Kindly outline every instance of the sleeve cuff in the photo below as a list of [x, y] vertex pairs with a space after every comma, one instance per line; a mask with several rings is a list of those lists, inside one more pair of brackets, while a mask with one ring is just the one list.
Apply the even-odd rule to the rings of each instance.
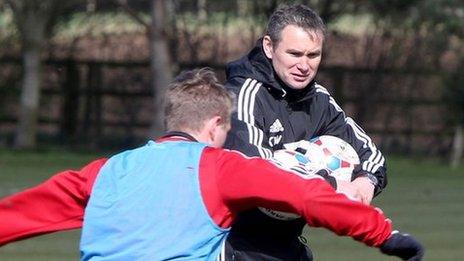
[[337, 187], [337, 183], [335, 178], [329, 175], [325, 176], [324, 177], [324, 178], [336, 191]]

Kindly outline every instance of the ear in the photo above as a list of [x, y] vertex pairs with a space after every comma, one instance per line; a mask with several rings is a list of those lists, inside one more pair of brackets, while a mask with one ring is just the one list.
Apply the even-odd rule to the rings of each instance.
[[267, 58], [272, 59], [273, 49], [273, 44], [271, 39], [269, 35], [267, 35], [263, 37], [263, 39], [262, 43], [264, 52]]
[[215, 116], [210, 119], [206, 121], [204, 129], [203, 134], [205, 140], [208, 144], [212, 144], [215, 140], [216, 136], [216, 133], [221, 126], [223, 119], [222, 121], [222, 117], [218, 116]]

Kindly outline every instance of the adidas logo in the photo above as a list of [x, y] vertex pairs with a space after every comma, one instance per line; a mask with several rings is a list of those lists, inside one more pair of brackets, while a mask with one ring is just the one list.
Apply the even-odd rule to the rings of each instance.
[[279, 119], [276, 119], [272, 125], [270, 127], [270, 133], [276, 133], [284, 131], [284, 129]]

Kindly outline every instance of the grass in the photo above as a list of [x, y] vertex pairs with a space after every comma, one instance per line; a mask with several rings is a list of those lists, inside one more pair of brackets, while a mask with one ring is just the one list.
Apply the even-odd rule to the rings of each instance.
[[[0, 149], [0, 197], [4, 196], [34, 185], [45, 180], [52, 174], [65, 169], [76, 169], [98, 156], [94, 154], [78, 153], [53, 150], [37, 152], [11, 152]], [[27, 261], [25, 260], [46, 261], [79, 260], [78, 242], [80, 234], [78, 230], [74, 231], [62, 232], [38, 237], [10, 244], [0, 248], [0, 260], [7, 261]]]
[[[413, 234], [424, 243], [427, 249], [425, 260], [460, 260], [464, 254], [464, 249], [460, 246], [464, 240], [464, 195], [462, 191], [464, 187], [464, 174], [461, 167], [455, 170], [450, 169], [439, 161], [420, 159], [408, 159], [396, 157], [389, 157], [389, 185], [382, 195], [374, 200], [374, 204], [382, 208], [387, 215], [393, 220], [395, 228]], [[101, 155], [67, 152], [63, 151], [23, 152], [10, 152], [0, 150], [0, 197], [33, 185], [44, 180], [55, 172], [68, 168], [76, 168]], [[32, 260], [75, 260], [79, 259], [78, 244], [80, 231], [77, 230], [42, 236], [10, 244], [0, 248], [0, 260], [9, 261]], [[322, 229], [310, 228], [309, 233], [309, 243], [314, 252], [316, 259], [320, 261], [333, 260], [399, 260], [394, 258], [383, 256], [375, 249], [366, 247], [349, 238], [338, 237], [331, 233]]]
[[3, 196], [36, 184], [46, 179], [53, 174], [59, 171], [67, 169], [78, 169], [86, 163], [100, 156], [104, 156], [104, 154], [99, 155], [88, 153], [68, 152], [56, 149], [51, 149], [38, 152], [30, 152], [10, 151], [0, 150], [0, 196]]
[[[461, 167], [453, 171], [446, 166], [435, 160], [406, 159], [392, 157], [389, 161], [389, 184], [387, 188], [379, 197], [374, 200], [374, 204], [380, 207], [393, 221], [395, 229], [413, 234], [417, 238], [426, 246], [426, 253], [425, 260], [461, 260], [464, 255], [464, 250], [461, 243], [464, 239], [464, 209], [463, 205], [464, 197], [462, 191], [464, 187], [464, 174]], [[327, 231], [320, 229], [309, 229], [309, 240], [317, 260], [395, 260], [390, 257], [381, 256], [376, 249], [368, 248], [348, 238], [338, 237]]]

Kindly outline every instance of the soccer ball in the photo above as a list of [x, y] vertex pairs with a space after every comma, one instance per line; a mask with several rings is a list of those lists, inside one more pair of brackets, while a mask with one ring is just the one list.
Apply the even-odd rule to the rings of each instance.
[[[272, 161], [277, 165], [286, 170], [291, 171], [304, 178], [314, 178], [314, 174], [319, 170], [326, 169], [330, 175], [339, 180], [351, 181], [354, 168], [360, 163], [359, 157], [353, 147], [343, 140], [334, 136], [324, 135], [313, 138], [310, 141], [304, 140], [284, 145], [286, 149], [275, 151]], [[270, 217], [281, 220], [292, 220], [298, 218], [300, 215], [264, 208], [260, 208], [261, 211]]]
[[315, 161], [311, 161], [307, 156], [297, 151], [285, 149], [281, 149], [283, 150], [278, 150], [274, 152], [273, 156], [270, 161], [277, 165], [281, 168], [285, 170], [290, 171], [304, 178], [310, 178], [314, 177], [314, 173], [321, 169], [321, 166], [317, 165]]
[[340, 180], [351, 181], [353, 169], [360, 163], [359, 157], [353, 147], [343, 140], [334, 136], [325, 135], [313, 138], [309, 141], [303, 140], [297, 142], [285, 144], [285, 148], [290, 150], [297, 151], [305, 155], [311, 163], [321, 169], [326, 169], [330, 175]]
[[323, 135], [312, 139], [309, 142], [303, 149], [305, 149], [304, 155], [308, 158], [315, 164], [320, 166], [328, 170], [330, 175], [339, 180], [351, 181], [354, 168], [360, 163], [360, 161], [357, 153], [352, 146], [345, 141], [335, 136]]

